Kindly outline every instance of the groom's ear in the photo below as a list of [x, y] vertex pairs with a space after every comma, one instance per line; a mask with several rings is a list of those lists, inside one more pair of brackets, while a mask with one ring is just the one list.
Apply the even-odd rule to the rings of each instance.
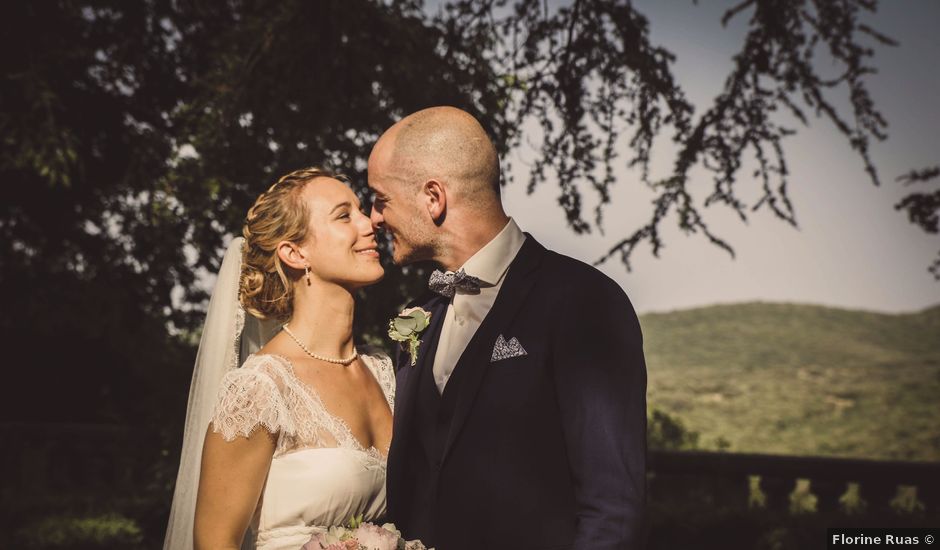
[[446, 190], [443, 184], [439, 180], [431, 179], [424, 183], [423, 193], [429, 215], [434, 222], [439, 225], [443, 220], [446, 214], [447, 200]]

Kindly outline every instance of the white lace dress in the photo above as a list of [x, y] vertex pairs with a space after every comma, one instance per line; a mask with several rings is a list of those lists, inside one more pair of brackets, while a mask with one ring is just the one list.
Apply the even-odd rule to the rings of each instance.
[[[212, 428], [227, 440], [249, 435], [259, 425], [279, 436], [259, 508], [255, 514], [249, 534], [258, 550], [299, 549], [313, 534], [330, 526], [346, 524], [352, 517], [362, 515], [365, 521], [375, 521], [386, 513], [386, 454], [374, 448], [364, 449], [344, 421], [327, 410], [316, 391], [298, 379], [289, 360], [278, 355], [250, 355], [241, 368], [229, 372], [224, 378], [212, 419]], [[363, 361], [380, 385], [391, 409], [394, 402], [395, 377], [391, 359], [383, 355], [362, 355]]]

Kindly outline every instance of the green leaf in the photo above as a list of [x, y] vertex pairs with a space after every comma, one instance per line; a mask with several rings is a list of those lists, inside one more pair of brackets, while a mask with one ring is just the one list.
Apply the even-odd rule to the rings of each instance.
[[415, 332], [418, 324], [414, 318], [410, 317], [396, 317], [393, 321], [394, 327], [401, 335], [408, 336]]
[[390, 328], [388, 332], [388, 336], [394, 341], [403, 342], [409, 339], [409, 337], [403, 336], [398, 333], [394, 328]]
[[428, 322], [428, 318], [422, 311], [418, 310], [418, 311], [413, 312], [408, 316], [412, 318], [416, 321], [416, 326], [415, 330], [418, 331], [423, 330], [423, 328], [427, 326]]

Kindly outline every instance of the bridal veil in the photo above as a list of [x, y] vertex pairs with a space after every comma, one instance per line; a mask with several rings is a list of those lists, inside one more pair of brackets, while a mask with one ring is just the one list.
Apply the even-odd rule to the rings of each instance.
[[260, 320], [245, 312], [238, 299], [243, 237], [235, 237], [227, 248], [209, 304], [194, 367], [188, 402], [180, 464], [164, 544], [164, 550], [192, 550], [194, 516], [203, 444], [222, 379], [229, 370], [240, 367], [245, 358], [259, 349], [273, 336], [279, 326], [274, 322]]

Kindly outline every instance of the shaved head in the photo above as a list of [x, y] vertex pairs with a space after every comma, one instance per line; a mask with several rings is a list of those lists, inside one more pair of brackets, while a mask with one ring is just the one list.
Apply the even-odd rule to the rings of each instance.
[[500, 173], [498, 156], [490, 138], [477, 120], [467, 112], [453, 107], [434, 107], [419, 111], [406, 117], [390, 128], [382, 137], [377, 145], [388, 146], [387, 159], [402, 178], [418, 184], [429, 179], [439, 179], [447, 183], [451, 190], [468, 203], [475, 205], [487, 205], [499, 199], [499, 183]]
[[370, 216], [373, 226], [391, 237], [394, 261], [401, 266], [420, 261], [432, 260], [449, 269], [462, 263], [503, 229], [509, 221], [501, 204], [499, 160], [494, 145], [480, 123], [468, 113], [453, 107], [435, 107], [419, 111], [404, 118], [386, 131], [374, 146], [368, 162], [369, 186], [375, 195]]

